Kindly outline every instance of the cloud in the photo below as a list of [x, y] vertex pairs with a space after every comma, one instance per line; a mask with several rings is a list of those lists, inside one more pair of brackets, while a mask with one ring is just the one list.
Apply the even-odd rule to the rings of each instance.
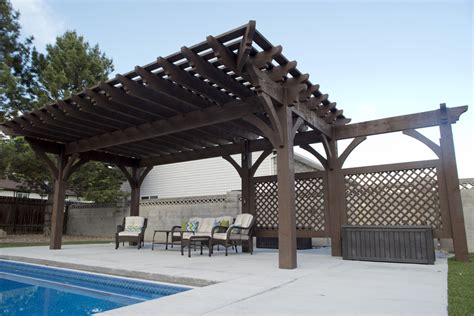
[[35, 39], [35, 45], [39, 50], [43, 50], [46, 44], [50, 43], [54, 43], [56, 37], [62, 33], [65, 29], [65, 24], [62, 18], [58, 16], [45, 0], [10, 0], [14, 9], [20, 11], [20, 23], [22, 27], [22, 35], [27, 36], [33, 35]]

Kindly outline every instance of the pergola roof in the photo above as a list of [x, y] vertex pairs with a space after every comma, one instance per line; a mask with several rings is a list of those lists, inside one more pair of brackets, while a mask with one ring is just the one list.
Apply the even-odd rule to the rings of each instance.
[[[322, 134], [329, 136], [332, 124], [343, 125], [349, 122], [327, 95], [320, 92], [319, 85], [313, 85], [296, 67], [296, 62], [291, 62], [283, 55], [281, 46], [274, 46], [255, 29], [255, 22], [251, 21], [245, 25], [215, 37], [208, 35], [207, 40], [191, 47], [182, 47], [180, 51], [142, 67], [136, 66], [135, 70], [85, 90], [64, 100], [56, 102], [1, 124], [2, 130], [9, 135], [24, 136], [52, 152], [62, 151], [66, 154], [88, 155], [89, 159], [116, 162], [131, 166], [144, 166], [203, 158], [241, 152], [242, 144], [247, 140], [254, 141], [254, 146], [268, 147], [268, 134], [266, 129], [272, 126], [271, 110], [266, 106], [260, 92], [264, 92], [278, 103], [293, 107], [294, 121], [300, 118], [304, 121], [297, 131], [307, 131], [309, 127], [313, 132], [305, 132], [303, 143], [308, 143], [308, 137], [312, 137], [314, 142]], [[298, 144], [298, 132], [294, 144]]]

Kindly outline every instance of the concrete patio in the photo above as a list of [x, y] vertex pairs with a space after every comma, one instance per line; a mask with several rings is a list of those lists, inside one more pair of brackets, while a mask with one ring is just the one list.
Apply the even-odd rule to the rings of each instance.
[[345, 261], [340, 258], [328, 256], [329, 248], [298, 251], [298, 270], [278, 270], [278, 251], [257, 249], [254, 255], [232, 253], [225, 257], [223, 251], [218, 251], [211, 257], [194, 252], [191, 258], [181, 256], [178, 247], [166, 251], [160, 245], [152, 252], [149, 244], [141, 251], [133, 247], [122, 247], [117, 250], [110, 244], [96, 245], [66, 245], [60, 250], [51, 251], [46, 247], [0, 248], [0, 258], [17, 260], [85, 270], [196, 286], [194, 290], [155, 300], [110, 311], [106, 315], [139, 315], [168, 314], [191, 315], [240, 315], [247, 314], [270, 315], [301, 315], [320, 314], [357, 315], [378, 314], [407, 315], [447, 315], [447, 262], [445, 258], [438, 258], [435, 265], [400, 264]]

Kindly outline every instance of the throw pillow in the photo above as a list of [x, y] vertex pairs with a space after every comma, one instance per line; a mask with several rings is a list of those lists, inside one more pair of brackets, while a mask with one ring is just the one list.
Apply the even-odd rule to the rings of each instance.
[[196, 232], [199, 225], [199, 222], [197, 221], [191, 221], [193, 222], [188, 222], [186, 225], [186, 231], [191, 232]]
[[128, 232], [138, 233], [141, 232], [141, 226], [135, 225], [127, 225], [125, 231]]

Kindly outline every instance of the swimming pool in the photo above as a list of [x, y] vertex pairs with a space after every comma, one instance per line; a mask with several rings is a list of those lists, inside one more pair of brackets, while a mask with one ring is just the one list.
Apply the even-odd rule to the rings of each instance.
[[125, 278], [110, 276], [73, 270], [36, 265], [4, 260], [0, 260], [0, 315], [88, 315], [174, 294], [188, 290], [191, 288]]

